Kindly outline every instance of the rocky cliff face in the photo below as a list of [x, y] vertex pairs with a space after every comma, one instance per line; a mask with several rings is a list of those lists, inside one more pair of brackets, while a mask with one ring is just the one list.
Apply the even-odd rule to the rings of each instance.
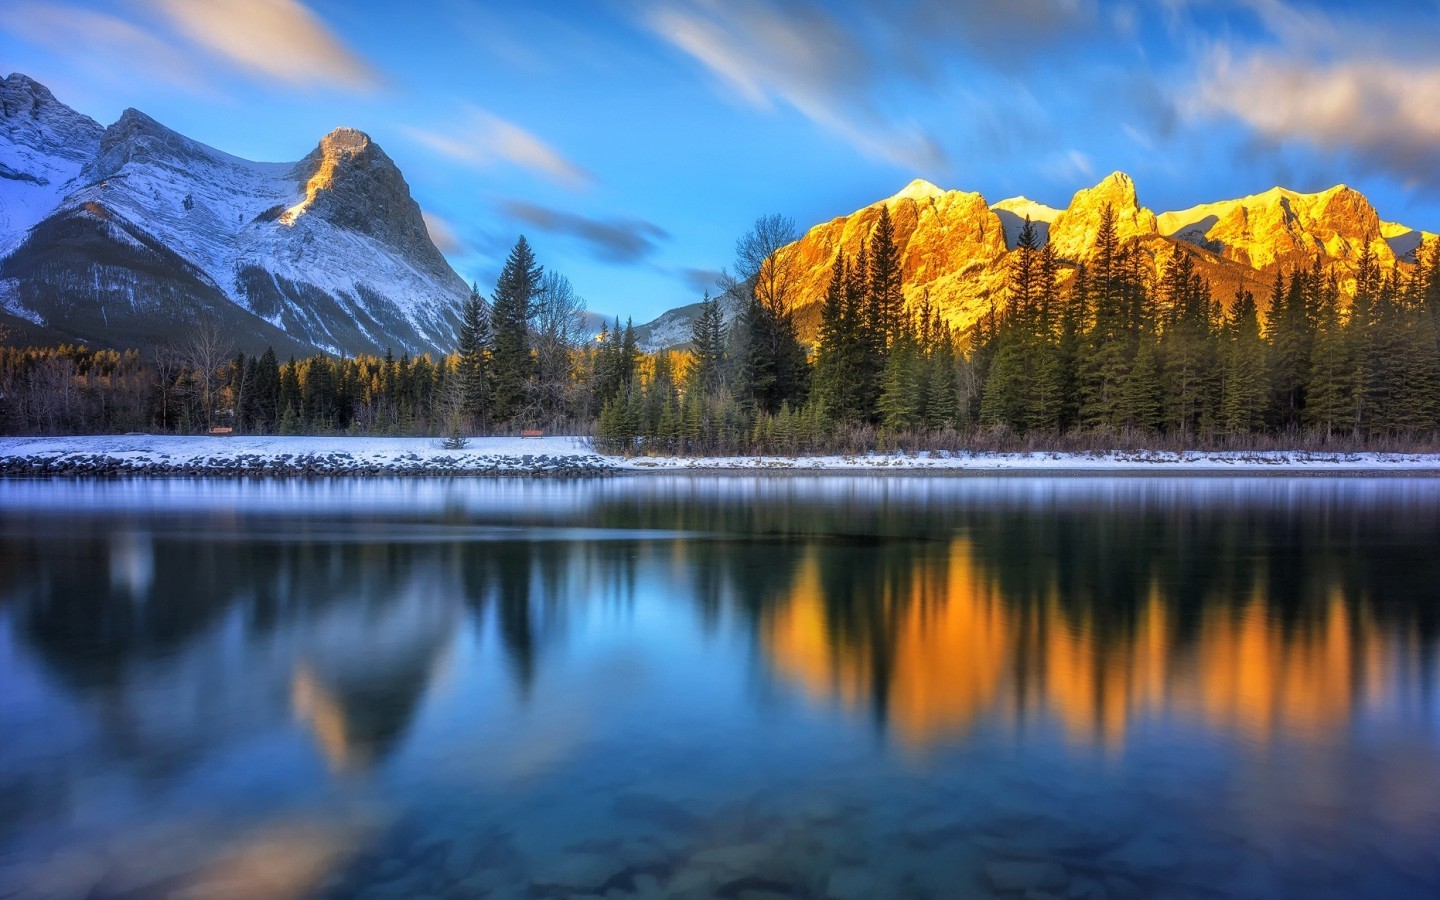
[[1049, 231], [1049, 237], [1059, 258], [1070, 261], [1080, 261], [1095, 243], [1105, 208], [1110, 207], [1115, 219], [1114, 224], [1117, 236], [1122, 242], [1151, 237], [1157, 230], [1157, 216], [1139, 204], [1135, 184], [1128, 175], [1116, 171], [1093, 187], [1077, 191], [1067, 208], [1057, 215]]
[[0, 178], [0, 313], [23, 331], [46, 337], [114, 345], [163, 341], [202, 321], [218, 321], [246, 350], [271, 344], [288, 352], [417, 352], [449, 349], [454, 343], [455, 311], [469, 291], [435, 247], [399, 168], [367, 135], [352, 129], [336, 129], [299, 163], [254, 163], [186, 138], [133, 108], [107, 129], [72, 111], [24, 75], [4, 81], [0, 159], [20, 158], [35, 179]]
[[787, 250], [800, 268], [798, 296], [804, 298], [797, 312], [806, 331], [818, 320], [818, 304], [828, 285], [835, 253], [841, 249], [852, 258], [867, 244], [883, 207], [889, 210], [900, 252], [907, 301], [920, 304], [926, 292], [953, 324], [971, 324], [1003, 284], [1006, 235], [1001, 220], [979, 194], [943, 190], [927, 182], [916, 180], [894, 196], [811, 229]]
[[1220, 256], [1257, 269], [1306, 264], [1318, 254], [1330, 260], [1353, 262], [1362, 254], [1367, 237], [1371, 242], [1371, 250], [1382, 266], [1394, 266], [1398, 257], [1386, 237], [1401, 237], [1410, 230], [1382, 223], [1376, 211], [1362, 194], [1342, 184], [1320, 193], [1303, 194], [1279, 188], [1243, 198], [1198, 206], [1160, 216], [1159, 232], [1198, 245]]

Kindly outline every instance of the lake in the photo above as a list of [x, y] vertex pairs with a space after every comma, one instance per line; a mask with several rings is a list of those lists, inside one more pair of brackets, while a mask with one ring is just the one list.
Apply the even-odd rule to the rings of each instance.
[[1440, 478], [659, 476], [584, 480], [0, 481], [0, 898], [600, 897], [857, 898], [1002, 897], [1423, 897], [1440, 893]]

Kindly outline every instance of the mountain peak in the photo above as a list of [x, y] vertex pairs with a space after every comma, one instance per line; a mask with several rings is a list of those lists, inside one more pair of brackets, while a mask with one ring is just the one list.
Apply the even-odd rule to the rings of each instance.
[[1278, 264], [1302, 266], [1318, 255], [1334, 259], [1354, 260], [1362, 251], [1367, 239], [1377, 242], [1371, 247], [1384, 262], [1393, 253], [1401, 255], [1412, 250], [1418, 238], [1406, 240], [1405, 235], [1383, 233], [1385, 229], [1367, 197], [1342, 183], [1316, 193], [1302, 193], [1278, 186], [1259, 194], [1198, 205], [1184, 210], [1164, 213], [1158, 220], [1159, 233], [1198, 245], [1228, 259], [1260, 270]]
[[1018, 217], [1023, 218], [1028, 216], [1033, 222], [1052, 223], [1061, 211], [1021, 195], [999, 201], [991, 205], [992, 210], [1012, 213]]
[[421, 214], [399, 169], [378, 144], [362, 131], [345, 127], [334, 129], [322, 138], [316, 148], [297, 165], [290, 176], [304, 181], [305, 197], [278, 217], [281, 225], [294, 226], [305, 216], [316, 215], [330, 223], [380, 240], [438, 272], [448, 266], [430, 238]]
[[372, 142], [368, 134], [360, 130], [348, 127], [337, 127], [325, 135], [321, 140], [318, 148], [322, 153], [336, 155], [355, 155], [363, 152], [371, 146]]
[[1135, 184], [1127, 174], [1116, 170], [1094, 186], [1076, 192], [1068, 208], [1057, 215], [1050, 230], [1050, 238], [1058, 255], [1066, 259], [1078, 259], [1093, 246], [1104, 210], [1108, 206], [1113, 214], [1116, 236], [1122, 241], [1157, 233], [1157, 218], [1153, 212], [1139, 205]]
[[[55, 98], [48, 88], [23, 73], [12, 73], [0, 82], [0, 137], [14, 148], [22, 148], [73, 161], [84, 160], [93, 154], [103, 129], [98, 122], [74, 110]], [[5, 162], [14, 165], [19, 161], [21, 171], [25, 168], [24, 162], [6, 158]]]
[[908, 183], [903, 189], [890, 197], [891, 201], [903, 199], [922, 200], [931, 200], [945, 195], [945, 191], [929, 181], [918, 178]]

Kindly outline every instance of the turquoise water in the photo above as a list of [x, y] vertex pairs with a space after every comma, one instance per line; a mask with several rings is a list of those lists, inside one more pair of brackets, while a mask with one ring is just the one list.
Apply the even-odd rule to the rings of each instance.
[[1440, 891], [1440, 479], [1388, 478], [642, 477], [578, 481], [472, 480], [0, 482], [0, 898], [505, 897], [1425, 897]]

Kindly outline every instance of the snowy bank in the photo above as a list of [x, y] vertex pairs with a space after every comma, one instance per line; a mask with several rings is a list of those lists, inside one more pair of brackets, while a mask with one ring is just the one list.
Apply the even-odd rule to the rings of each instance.
[[876, 454], [860, 456], [775, 457], [629, 458], [597, 454], [582, 437], [472, 438], [462, 450], [446, 450], [437, 439], [411, 438], [237, 436], [229, 437], [191, 437], [128, 435], [30, 438], [0, 438], [0, 475], [227, 475], [238, 476], [419, 475], [540, 475], [573, 476], [639, 472], [722, 471], [953, 472], [1119, 472], [1152, 471], [1220, 473], [1295, 472], [1440, 472], [1440, 454], [1244, 452], [973, 453]]

